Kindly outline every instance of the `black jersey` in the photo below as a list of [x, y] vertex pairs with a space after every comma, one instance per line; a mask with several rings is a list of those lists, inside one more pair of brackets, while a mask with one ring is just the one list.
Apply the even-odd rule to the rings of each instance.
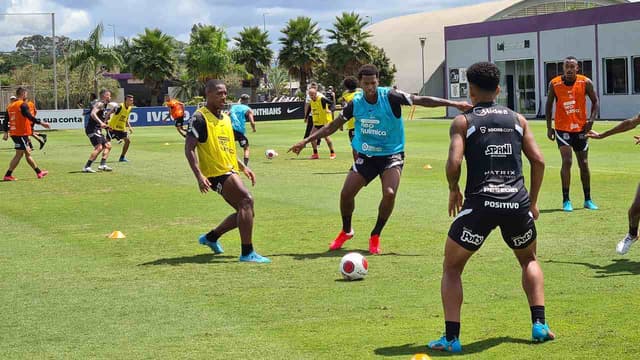
[[520, 124], [517, 113], [505, 107], [491, 103], [480, 103], [464, 114], [467, 120], [467, 131], [465, 143], [465, 155], [467, 167], [467, 180], [465, 190], [465, 196], [469, 201], [478, 202], [481, 207], [501, 210], [507, 210], [528, 209], [530, 202], [524, 183], [521, 154], [522, 149], [523, 129]]
[[[85, 125], [85, 130], [86, 134], [101, 134], [101, 129], [100, 124], [93, 119], [90, 114], [88, 118]], [[104, 117], [105, 115], [106, 104], [101, 101], [97, 101], [92, 107], [98, 107], [97, 116], [101, 121], [105, 121]]]

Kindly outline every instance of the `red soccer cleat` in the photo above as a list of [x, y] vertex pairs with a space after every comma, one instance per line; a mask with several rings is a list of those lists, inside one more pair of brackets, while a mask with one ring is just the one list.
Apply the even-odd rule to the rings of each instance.
[[46, 176], [48, 175], [48, 171], [46, 170], [42, 170], [41, 172], [37, 174], [37, 178], [40, 179], [41, 179]]
[[350, 233], [345, 233], [342, 229], [340, 232], [333, 242], [330, 245], [329, 249], [332, 250], [337, 250], [341, 248], [346, 241], [352, 238], [353, 238], [354, 234], [353, 228]]
[[336, 154], [335, 153], [331, 153], [330, 156], [330, 158], [331, 160], [336, 159]]
[[319, 159], [319, 154], [312, 154], [309, 159], [313, 160], [315, 159]]
[[3, 179], [3, 181], [15, 181], [18, 179], [13, 176], [4, 176]]
[[380, 235], [372, 235], [369, 240], [369, 252], [374, 255], [379, 254], [381, 253], [380, 242]]

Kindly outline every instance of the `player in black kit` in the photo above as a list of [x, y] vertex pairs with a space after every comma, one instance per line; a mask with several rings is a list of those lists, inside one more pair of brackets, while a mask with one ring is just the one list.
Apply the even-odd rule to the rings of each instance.
[[[522, 268], [522, 284], [528, 299], [533, 326], [532, 335], [534, 341], [547, 341], [555, 338], [545, 321], [544, 304], [543, 274], [536, 258], [536, 230], [534, 221], [539, 215], [537, 200], [544, 173], [544, 159], [523, 116], [495, 103], [499, 90], [500, 71], [495, 64], [482, 62], [470, 66], [467, 71], [473, 109], [455, 118], [450, 129], [450, 146], [446, 169], [449, 186], [449, 216], [456, 216], [449, 230], [445, 250], [441, 291], [445, 316], [445, 336], [428, 344], [428, 348], [452, 352], [462, 352], [462, 347], [459, 340], [460, 326], [460, 313], [463, 297], [461, 275], [467, 260], [477, 251], [493, 229], [500, 226], [503, 239], [514, 252]], [[530, 195], [526, 190], [522, 170], [521, 151], [525, 154], [531, 165]], [[463, 157], [467, 160], [467, 177], [464, 200], [458, 184], [460, 177]]]
[[112, 171], [112, 168], [106, 164], [111, 147], [110, 141], [102, 134], [102, 129], [108, 127], [107, 123], [108, 121], [106, 112], [107, 112], [106, 108], [110, 101], [111, 97], [110, 91], [104, 89], [100, 91], [100, 100], [94, 104], [89, 117], [86, 121], [85, 128], [85, 132], [94, 148], [89, 158], [82, 171], [86, 173], [95, 173], [96, 171], [91, 168], [92, 163], [96, 160], [97, 156], [102, 152], [102, 158], [98, 169], [102, 171]]

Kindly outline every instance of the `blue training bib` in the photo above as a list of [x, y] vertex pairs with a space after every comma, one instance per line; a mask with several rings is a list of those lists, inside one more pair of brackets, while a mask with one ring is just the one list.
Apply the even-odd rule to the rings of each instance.
[[352, 142], [352, 147], [358, 152], [368, 156], [385, 156], [403, 152], [405, 141], [403, 121], [402, 116], [398, 118], [394, 115], [390, 104], [388, 96], [390, 89], [386, 87], [378, 87], [377, 92], [377, 102], [373, 104], [368, 103], [363, 92], [357, 93], [352, 101], [355, 121], [355, 125], [354, 138]]

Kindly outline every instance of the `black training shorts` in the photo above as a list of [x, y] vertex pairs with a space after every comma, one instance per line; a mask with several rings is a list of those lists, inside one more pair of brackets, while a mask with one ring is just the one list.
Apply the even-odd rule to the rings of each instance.
[[404, 152], [385, 156], [369, 156], [359, 153], [356, 160], [350, 170], [359, 173], [365, 180], [367, 185], [378, 176], [381, 176], [385, 170], [397, 167], [402, 171], [404, 163]]
[[15, 150], [19, 150], [26, 151], [29, 149], [33, 149], [33, 147], [29, 139], [29, 136], [11, 136], [11, 138], [14, 142], [14, 146]]
[[558, 147], [565, 146], [571, 146], [575, 152], [588, 151], [588, 138], [584, 132], [568, 132], [557, 130], [555, 130], [556, 140]]
[[245, 146], [249, 145], [249, 142], [247, 137], [242, 133], [235, 130], [233, 130], [235, 140], [240, 144], [240, 146], [244, 148]]

